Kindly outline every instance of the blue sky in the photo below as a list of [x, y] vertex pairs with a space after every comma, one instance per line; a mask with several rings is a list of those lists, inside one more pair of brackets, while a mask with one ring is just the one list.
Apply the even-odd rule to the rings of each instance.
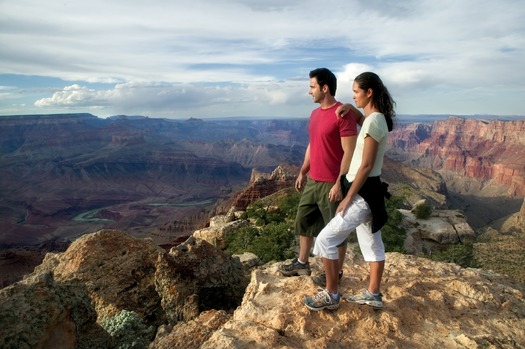
[[396, 101], [398, 114], [503, 115], [525, 115], [525, 7], [522, 0], [443, 0], [400, 0], [396, 1], [364, 0], [315, 1], [307, 0], [191, 0], [111, 0], [0, 0], [0, 115], [87, 112], [103, 117], [120, 114], [170, 118], [244, 116], [307, 117], [314, 106], [308, 92], [308, 71], [318, 67], [329, 67], [338, 77], [337, 99], [351, 103], [353, 77], [364, 71], [374, 71], [381, 76]]

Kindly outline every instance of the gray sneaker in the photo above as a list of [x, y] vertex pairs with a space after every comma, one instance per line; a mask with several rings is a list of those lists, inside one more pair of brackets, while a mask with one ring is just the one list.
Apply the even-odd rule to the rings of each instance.
[[299, 262], [297, 258], [295, 258], [288, 264], [281, 264], [279, 268], [280, 273], [285, 276], [304, 275], [310, 275], [311, 271], [309, 263], [303, 264]]
[[[322, 273], [312, 276], [312, 279], [315, 284], [325, 287], [326, 285], [326, 274], [327, 273], [323, 272]], [[343, 273], [341, 270], [338, 275], [338, 283], [340, 284], [342, 279]]]
[[369, 289], [364, 289], [360, 294], [352, 296], [348, 296], [347, 299], [348, 301], [371, 306], [375, 309], [383, 309], [382, 294], [376, 295], [371, 294], [368, 290]]
[[305, 306], [314, 311], [319, 311], [325, 309], [334, 310], [339, 307], [340, 295], [338, 295], [337, 299], [331, 296], [331, 295], [327, 290], [323, 289], [320, 292], [313, 296], [304, 298], [304, 302]]

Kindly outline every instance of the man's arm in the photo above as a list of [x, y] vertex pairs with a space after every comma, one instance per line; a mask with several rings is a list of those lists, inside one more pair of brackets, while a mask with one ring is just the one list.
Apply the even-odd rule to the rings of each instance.
[[340, 172], [338, 176], [338, 179], [330, 191], [329, 198], [331, 202], [339, 201], [343, 199], [341, 185], [339, 178], [343, 175], [347, 175], [351, 161], [355, 148], [357, 139], [357, 135], [355, 136], [341, 137], [341, 143], [344, 153], [341, 163], [340, 168]]
[[347, 103], [344, 104], [339, 106], [336, 110], [336, 115], [341, 118], [343, 118], [349, 114], [347, 113], [353, 114], [355, 115], [355, 119], [358, 125], [362, 125], [362, 124], [364, 120], [364, 116], [360, 110], [355, 107], [351, 104]]
[[310, 145], [309, 143], [305, 152], [304, 160], [295, 183], [295, 188], [297, 191], [301, 191], [303, 189], [307, 179], [307, 175], [309, 171], [310, 167]]

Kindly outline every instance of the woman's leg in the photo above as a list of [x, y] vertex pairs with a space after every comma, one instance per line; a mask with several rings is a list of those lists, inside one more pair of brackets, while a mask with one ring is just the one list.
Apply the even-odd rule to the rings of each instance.
[[367, 222], [362, 224], [356, 228], [356, 231], [360, 248], [366, 262], [369, 262], [370, 270], [370, 280], [368, 288], [369, 293], [379, 294], [385, 262], [385, 250], [381, 235], [381, 231], [372, 234], [371, 222]]
[[370, 293], [374, 294], [378, 294], [380, 293], [380, 289], [382, 277], [384, 269], [385, 261], [383, 260], [384, 261], [371, 262], [369, 263], [370, 269], [370, 280], [368, 289]]
[[339, 265], [339, 252], [337, 246], [343, 242], [353, 230], [363, 222], [371, 218], [371, 213], [369, 208], [363, 198], [358, 195], [353, 200], [351, 204], [347, 209], [344, 216], [337, 214], [320, 233], [317, 238], [315, 243], [313, 253], [323, 258], [323, 267], [326, 274], [327, 290], [332, 293], [337, 293]]

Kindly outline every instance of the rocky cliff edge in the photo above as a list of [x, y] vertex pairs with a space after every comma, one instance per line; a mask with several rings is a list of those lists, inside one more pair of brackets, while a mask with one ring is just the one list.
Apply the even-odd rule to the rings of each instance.
[[[149, 348], [454, 348], [525, 348], [525, 286], [501, 275], [476, 269], [464, 269], [454, 264], [437, 263], [426, 259], [394, 253], [388, 253], [383, 288], [385, 308], [380, 311], [343, 301], [339, 309], [334, 311], [311, 312], [302, 303], [303, 298], [316, 292], [316, 287], [309, 277], [282, 277], [278, 272], [278, 262], [243, 271], [239, 260], [221, 252], [205, 241], [191, 237], [184, 243], [166, 252], [156, 247], [150, 240], [134, 238], [120, 231], [104, 230], [80, 238], [64, 253], [48, 255], [35, 272], [22, 281], [0, 290], [0, 348], [111, 348], [115, 344], [101, 325], [104, 318], [124, 310], [135, 311], [151, 329]], [[340, 291], [346, 295], [356, 292], [367, 285], [368, 267], [359, 254], [348, 251]], [[314, 270], [321, 270], [320, 260], [312, 258]]]

